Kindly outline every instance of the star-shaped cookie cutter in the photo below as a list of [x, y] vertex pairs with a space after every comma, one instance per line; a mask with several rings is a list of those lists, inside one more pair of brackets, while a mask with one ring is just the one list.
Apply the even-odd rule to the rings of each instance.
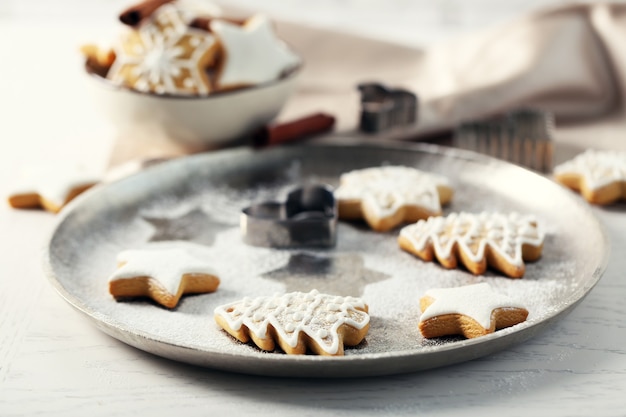
[[257, 246], [279, 248], [310, 247], [333, 247], [336, 242], [337, 214], [337, 204], [332, 191], [329, 187], [321, 185], [307, 185], [290, 191], [284, 202], [271, 201], [254, 204], [241, 211], [240, 226], [244, 242], [250, 245]]

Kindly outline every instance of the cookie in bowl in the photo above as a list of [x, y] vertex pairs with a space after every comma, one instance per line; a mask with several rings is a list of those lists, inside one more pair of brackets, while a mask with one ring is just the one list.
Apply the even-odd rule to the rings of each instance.
[[[276, 117], [293, 91], [303, 62], [274, 32], [273, 27], [266, 17], [257, 15], [241, 20], [199, 13], [195, 10], [185, 8], [182, 3], [161, 1], [162, 5], [134, 22], [132, 26], [127, 25], [111, 48], [86, 45], [81, 49], [87, 60], [88, 87], [97, 104], [118, 129], [121, 137], [135, 137], [139, 134], [165, 138], [191, 152], [219, 147], [246, 137]], [[144, 10], [145, 6], [138, 5], [136, 10]]]
[[105, 77], [115, 84], [126, 86], [139, 91], [157, 94], [184, 95], [208, 95], [212, 88], [207, 69], [214, 65], [219, 48], [218, 44], [214, 36], [207, 32], [190, 26], [184, 21], [183, 10], [170, 4], [166, 4], [155, 12], [153, 16], [136, 30], [130, 30], [123, 34], [120, 40], [113, 49], [115, 59]]

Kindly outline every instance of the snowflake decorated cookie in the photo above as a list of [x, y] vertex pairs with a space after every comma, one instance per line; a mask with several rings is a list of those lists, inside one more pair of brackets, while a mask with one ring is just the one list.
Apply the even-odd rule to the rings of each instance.
[[56, 213], [77, 196], [99, 182], [100, 177], [82, 165], [75, 165], [70, 164], [54, 166], [38, 166], [24, 172], [23, 176], [19, 178], [17, 183], [8, 197], [8, 202], [11, 207], [19, 209], [42, 208], [51, 212]]
[[246, 19], [223, 17], [219, 9], [182, 1], [148, 0], [132, 6], [121, 13], [120, 20], [126, 24], [124, 31], [112, 48], [94, 44], [82, 45], [81, 52], [85, 57], [88, 72], [106, 78], [116, 85], [151, 94], [181, 96], [205, 96], [217, 91], [226, 91], [254, 86], [278, 80], [290, 73], [301, 64], [301, 60], [275, 33], [272, 23], [264, 15], [255, 15]]
[[284, 72], [295, 67], [300, 63], [300, 59], [275, 35], [271, 22], [264, 15], [256, 15], [249, 19], [242, 25], [237, 25], [224, 20], [215, 20], [210, 23], [210, 28], [220, 42], [224, 56], [219, 68], [216, 83], [218, 89], [230, 89], [260, 84], [279, 79]]
[[432, 338], [451, 335], [462, 335], [467, 338], [473, 338], [489, 334], [497, 330], [519, 324], [527, 319], [529, 312], [522, 303], [507, 296], [493, 291], [487, 283], [476, 284], [453, 288], [434, 289], [428, 290], [420, 300], [422, 312], [418, 326], [424, 338]]
[[449, 182], [445, 177], [402, 166], [385, 166], [355, 170], [341, 175], [339, 187], [335, 191], [335, 196], [338, 202], [339, 218], [344, 219], [364, 219], [373, 230], [380, 231], [387, 231], [404, 222], [412, 222], [441, 214], [441, 207], [451, 200], [453, 192]]
[[591, 203], [601, 205], [610, 204], [622, 199], [626, 199], [626, 152], [588, 150], [573, 159], [555, 167], [554, 174], [556, 180], [566, 186], [581, 193], [584, 198]]
[[129, 250], [121, 252], [117, 257], [118, 269], [109, 277], [109, 292], [117, 299], [122, 299], [140, 297], [148, 297], [164, 307], [175, 308], [183, 294], [190, 294], [207, 293], [216, 291], [220, 281], [216, 273], [208, 263], [192, 254], [184, 247], [168, 247], [166, 248], [153, 248]]
[[214, 63], [219, 47], [214, 36], [206, 31], [190, 27], [186, 20], [184, 11], [171, 4], [165, 4], [158, 9], [135, 30], [128, 30], [119, 43], [114, 48], [115, 60], [107, 74], [107, 78], [117, 84], [126, 86], [142, 92], [173, 95], [208, 95], [212, 88], [206, 69]]
[[490, 266], [513, 278], [521, 278], [525, 272], [525, 261], [533, 261], [540, 258], [543, 246], [544, 236], [540, 230], [533, 216], [523, 216], [516, 213], [506, 214], [485, 212], [477, 214], [463, 213], [453, 213], [445, 217], [432, 217], [405, 227], [401, 230], [398, 241], [401, 248], [426, 261], [432, 261], [436, 258], [445, 268], [456, 268], [460, 261], [472, 274], [480, 275]]
[[315, 290], [308, 293], [295, 292], [269, 297], [248, 298], [216, 308], [214, 314], [215, 319], [219, 326], [239, 341], [246, 343], [252, 340], [256, 346], [265, 351], [273, 351], [277, 343], [286, 354], [304, 354], [308, 350], [320, 355], [337, 356], [344, 354], [344, 346], [356, 346], [365, 338], [369, 328], [370, 319], [367, 313], [368, 307], [361, 299], [322, 294]]

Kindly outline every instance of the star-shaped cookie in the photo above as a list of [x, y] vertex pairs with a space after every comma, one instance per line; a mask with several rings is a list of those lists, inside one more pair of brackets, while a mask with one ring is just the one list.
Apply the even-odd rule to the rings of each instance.
[[384, 166], [351, 171], [341, 175], [339, 187], [335, 191], [335, 196], [338, 202], [339, 218], [344, 219], [364, 219], [372, 229], [380, 232], [387, 231], [404, 222], [414, 222], [418, 220], [441, 214], [441, 206], [447, 204], [452, 198], [453, 190], [445, 177], [402, 166]]
[[493, 291], [487, 283], [481, 283], [459, 287], [428, 290], [420, 300], [420, 304], [422, 311], [419, 324], [420, 331], [425, 338], [431, 338], [449, 335], [462, 335], [469, 339], [492, 333], [496, 330], [514, 325], [525, 321], [529, 313], [523, 304], [507, 296]]
[[270, 21], [264, 15], [256, 15], [249, 19], [241, 26], [220, 20], [213, 20], [210, 24], [211, 29], [221, 43], [224, 55], [224, 59], [219, 69], [216, 84], [218, 89], [231, 89], [246, 86], [255, 85], [279, 79], [283, 72], [295, 67], [300, 63], [300, 59], [280, 40], [276, 37]]
[[340, 254], [332, 257], [302, 253], [290, 254], [288, 264], [276, 270], [266, 273], [261, 277], [285, 284], [286, 291], [308, 291], [316, 289], [324, 293], [329, 293], [346, 296], [351, 295], [361, 295], [368, 284], [389, 279], [389, 275], [365, 267], [362, 256], [358, 254]]
[[262, 350], [273, 351], [277, 343], [286, 354], [305, 354], [307, 349], [319, 355], [336, 356], [344, 355], [344, 345], [351, 346], [359, 344], [368, 332], [370, 319], [367, 313], [368, 307], [361, 299], [349, 297], [321, 294], [316, 290], [307, 293], [295, 292], [269, 297], [248, 298], [216, 308], [214, 314], [215, 320], [221, 327], [238, 340], [245, 343], [251, 340]]
[[207, 95], [211, 90], [211, 83], [205, 69], [212, 65], [219, 47], [213, 35], [201, 30], [189, 27], [185, 21], [184, 12], [174, 5], [166, 4], [160, 8], [136, 30], [130, 30], [114, 48], [116, 58], [107, 75], [112, 82], [130, 87], [139, 91], [159, 94], [182, 95]]
[[531, 216], [523, 216], [517, 213], [506, 214], [485, 212], [477, 214], [463, 213], [452, 213], [445, 217], [433, 217], [405, 227], [401, 230], [398, 240], [400, 247], [426, 261], [432, 261], [435, 257], [445, 268], [456, 268], [460, 262], [473, 274], [479, 275], [485, 272], [488, 265], [513, 278], [521, 278], [525, 272], [525, 261], [533, 261], [539, 258], [542, 252], [544, 236], [537, 226], [537, 221]]
[[579, 191], [586, 200], [594, 204], [604, 205], [613, 203], [621, 199], [626, 201], [626, 152], [588, 150], [573, 159], [555, 167], [554, 172], [555, 179], [559, 182], [574, 190]]
[[56, 214], [68, 203], [77, 196], [100, 181], [100, 177], [81, 165], [66, 165], [33, 167], [30, 171], [24, 172], [24, 177], [17, 179], [20, 184], [16, 185], [8, 198], [8, 202], [11, 207], [20, 209], [37, 208], [43, 208]]
[[215, 292], [220, 282], [216, 273], [207, 262], [191, 254], [189, 250], [181, 247], [162, 248], [135, 249], [121, 252], [117, 258], [118, 268], [109, 279], [109, 292], [117, 299], [131, 297], [147, 297], [168, 308], [175, 308], [183, 294]]

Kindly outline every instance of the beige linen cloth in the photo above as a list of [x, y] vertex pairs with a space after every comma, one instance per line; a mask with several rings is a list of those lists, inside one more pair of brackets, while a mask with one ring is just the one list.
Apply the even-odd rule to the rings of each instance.
[[[278, 119], [288, 120], [321, 110], [337, 116], [336, 131], [353, 131], [358, 128], [360, 105], [357, 84], [371, 80], [409, 89], [417, 93], [420, 99], [418, 121], [408, 137], [416, 139], [451, 129], [460, 121], [501, 113], [514, 108], [531, 106], [554, 112], [559, 124], [574, 121], [579, 127], [572, 135], [594, 135], [612, 140], [615, 126], [621, 124], [622, 102], [626, 94], [626, 3], [591, 3], [568, 5], [536, 12], [508, 23], [422, 50], [332, 31], [284, 22], [277, 22], [277, 32], [304, 58], [305, 66], [297, 90]], [[585, 130], [588, 121], [610, 120], [603, 131], [594, 121], [592, 131]], [[118, 145], [118, 155], [129, 151]]]

